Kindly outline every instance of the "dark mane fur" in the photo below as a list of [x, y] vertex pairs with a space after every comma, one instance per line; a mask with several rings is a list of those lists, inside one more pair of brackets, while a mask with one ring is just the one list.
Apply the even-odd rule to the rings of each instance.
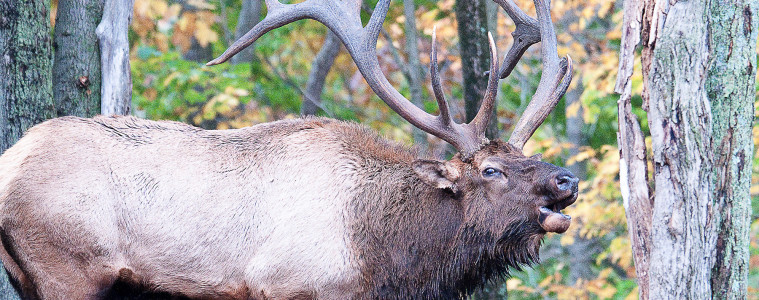
[[537, 262], [540, 243], [544, 233], [537, 223], [526, 220], [516, 220], [499, 235], [494, 235], [487, 229], [466, 221], [463, 195], [433, 188], [419, 180], [407, 162], [395, 159], [381, 160], [363, 156], [359, 169], [363, 170], [366, 184], [358, 189], [365, 192], [351, 202], [353, 216], [352, 237], [355, 249], [361, 256], [365, 299], [447, 299], [463, 297], [488, 281], [507, 276], [510, 269], [519, 269]]

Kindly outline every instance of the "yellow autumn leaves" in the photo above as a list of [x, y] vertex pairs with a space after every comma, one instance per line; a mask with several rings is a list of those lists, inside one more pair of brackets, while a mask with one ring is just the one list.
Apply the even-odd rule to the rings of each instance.
[[138, 36], [143, 44], [155, 46], [158, 50], [163, 52], [168, 51], [172, 45], [184, 52], [190, 49], [194, 38], [200, 46], [205, 47], [219, 39], [219, 34], [211, 28], [216, 21], [216, 15], [213, 11], [214, 6], [202, 0], [187, 1], [184, 6], [176, 3], [170, 4], [165, 0], [135, 0], [133, 22], [131, 28]]

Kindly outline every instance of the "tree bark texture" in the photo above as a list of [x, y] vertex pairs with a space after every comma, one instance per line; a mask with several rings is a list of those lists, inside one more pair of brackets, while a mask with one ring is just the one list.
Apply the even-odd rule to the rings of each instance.
[[101, 1], [93, 0], [61, 0], [58, 4], [53, 46], [54, 50], [53, 78], [54, 102], [58, 116], [73, 115], [83, 117], [91, 117], [101, 112], [101, 84], [100, 51], [95, 30], [102, 17], [103, 5]]
[[339, 53], [341, 45], [341, 41], [332, 31], [328, 30], [324, 43], [313, 62], [307, 83], [301, 107], [301, 115], [315, 115], [321, 106], [321, 97], [326, 78], [333, 64], [335, 59]]
[[[235, 40], [239, 39], [259, 22], [261, 18], [261, 11], [262, 7], [261, 0], [242, 0], [242, 6], [235, 31]], [[255, 48], [254, 45], [250, 45], [242, 50], [230, 59], [230, 63], [235, 64], [248, 62], [252, 62], [254, 58], [254, 52]]]
[[632, 111], [631, 98], [631, 78], [634, 69], [635, 47], [641, 40], [641, 33], [644, 4], [642, 0], [625, 1], [618, 77], [614, 90], [621, 95], [618, 101], [618, 142], [620, 153], [620, 187], [627, 220], [627, 227], [629, 232], [639, 291], [640, 299], [644, 300], [649, 299], [649, 258], [652, 245], [650, 232], [651, 228], [653, 204], [648, 179], [648, 161], [645, 140], [639, 121]]
[[[418, 107], [423, 108], [423, 93], [422, 86], [425, 75], [420, 63], [419, 56], [418, 37], [415, 19], [415, 13], [416, 7], [414, 1], [404, 1], [405, 31], [406, 43], [405, 47], [407, 60], [408, 76], [408, 81], [411, 97], [411, 102]], [[422, 152], [426, 152], [427, 146], [427, 133], [413, 125], [412, 132], [414, 143]]]
[[0, 298], [6, 300], [20, 300], [20, 297], [15, 289], [10, 282], [10, 279], [3, 266], [0, 262]]
[[98, 38], [101, 52], [102, 81], [101, 88], [101, 115], [128, 115], [131, 109], [131, 98], [132, 90], [131, 71], [129, 61], [128, 27], [131, 22], [133, 10], [134, 0], [105, 0], [102, 19], [96, 29], [96, 34]]
[[[619, 102], [621, 166], [620, 178], [642, 299], [743, 299], [747, 298], [748, 232], [750, 213], [749, 186], [753, 148], [751, 132], [754, 114], [753, 110], [756, 57], [756, 3], [715, 0], [673, 2], [655, 1], [626, 1], [619, 73], [616, 91], [622, 95]], [[641, 40], [643, 47], [641, 58], [644, 80], [643, 109], [647, 110], [652, 142], [653, 173], [656, 195], [655, 201], [647, 201], [646, 159], [642, 133], [631, 111], [629, 80], [634, 59], [634, 47]]]
[[0, 97], [0, 154], [11, 146], [21, 137], [25, 130], [38, 123], [55, 116], [55, 112], [53, 104], [51, 72], [52, 65], [49, 14], [45, 1], [0, 0]]
[[750, 184], [754, 146], [752, 138], [755, 92], [757, 27], [759, 23], [757, 12], [759, 5], [754, 1], [741, 0], [735, 1], [711, 0], [708, 6], [710, 58], [706, 91], [712, 108], [713, 122], [711, 141], [715, 155], [712, 181], [713, 187], [712, 195], [715, 205], [721, 212], [721, 218], [717, 224], [718, 235], [716, 247], [716, 260], [711, 274], [712, 294], [714, 299], [746, 299], [748, 286], [749, 236], [751, 213]]
[[[484, 74], [489, 70], [490, 62], [489, 46], [487, 34], [488, 26], [488, 18], [485, 4], [485, 0], [456, 0], [455, 11], [458, 27], [460, 54], [462, 61], [462, 71], [466, 117], [466, 121], [470, 122], [476, 115], [487, 86], [488, 77]], [[497, 118], [493, 117], [486, 131], [486, 136], [491, 139], [498, 138]], [[492, 113], [495, 114], [498, 105], [494, 105]]]
[[717, 212], [712, 202], [711, 187], [713, 161], [710, 140], [712, 133], [712, 119], [710, 106], [705, 87], [709, 53], [707, 23], [707, 0], [673, 3], [658, 21], [660, 25], [653, 54], [651, 72], [646, 80], [649, 85], [649, 127], [651, 131], [656, 198], [654, 205], [651, 231], [653, 245], [650, 255], [650, 298], [655, 299], [708, 299], [711, 293], [710, 285], [711, 273], [715, 253]]
[[[55, 116], [53, 103], [51, 71], [52, 65], [49, 14], [49, 10], [45, 1], [0, 0], [0, 154], [15, 143], [29, 127]], [[20, 299], [17, 292], [12, 287], [4, 267], [0, 263], [0, 298], [9, 300]]]

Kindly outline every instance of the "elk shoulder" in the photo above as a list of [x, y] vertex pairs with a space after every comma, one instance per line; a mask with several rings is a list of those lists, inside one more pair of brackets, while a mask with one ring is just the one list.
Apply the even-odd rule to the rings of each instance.
[[[47, 268], [81, 271], [106, 281], [126, 272], [158, 286], [196, 293], [187, 296], [232, 297], [242, 290], [265, 291], [268, 297], [316, 293], [326, 298], [339, 299], [358, 289], [360, 273], [350, 230], [356, 226], [355, 207], [361, 207], [362, 185], [380, 186], [382, 180], [399, 180], [411, 174], [410, 163], [414, 158], [409, 150], [382, 138], [372, 131], [355, 123], [319, 118], [285, 120], [234, 130], [204, 130], [176, 122], [157, 122], [128, 117], [101, 117], [90, 119], [66, 117], [51, 120], [30, 129], [25, 137], [0, 158], [0, 211], [2, 230], [6, 236], [36, 236], [47, 243], [43, 246], [31, 245], [20, 239], [11, 245], [11, 253], [24, 254], [13, 258], [18, 265], [43, 265]], [[281, 283], [306, 277], [307, 286]], [[398, 169], [403, 175], [384, 177], [377, 174]], [[34, 257], [51, 255], [64, 259], [40, 260]]]

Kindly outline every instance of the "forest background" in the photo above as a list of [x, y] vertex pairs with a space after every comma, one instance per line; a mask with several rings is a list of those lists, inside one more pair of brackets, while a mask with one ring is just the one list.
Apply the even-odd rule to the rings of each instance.
[[[311, 114], [356, 121], [371, 127], [387, 137], [408, 145], [416, 144], [422, 155], [445, 158], [453, 151], [446, 143], [415, 130], [374, 95], [361, 76], [348, 54], [338, 46], [322, 24], [307, 20], [299, 21], [268, 33], [230, 63], [209, 67], [204, 64], [221, 53], [265, 13], [261, 0], [224, 0], [206, 1], [136, 0], [129, 34], [133, 92], [132, 114], [149, 119], [177, 120], [208, 129], [238, 128], [265, 122]], [[559, 56], [570, 54], [575, 62], [575, 79], [565, 97], [525, 147], [525, 154], [543, 153], [544, 160], [569, 168], [582, 179], [579, 200], [567, 211], [576, 220], [566, 234], [548, 236], [541, 252], [542, 264], [515, 273], [506, 282], [495, 282], [473, 295], [477, 300], [507, 295], [517, 299], [536, 299], [551, 298], [634, 299], [638, 297], [632, 256], [619, 182], [619, 150], [617, 146], [617, 95], [613, 90], [617, 74], [622, 18], [622, 3], [602, 0], [553, 0], [552, 13], [557, 32]], [[416, 99], [429, 112], [435, 112], [436, 106], [425, 66], [429, 65], [432, 29], [437, 27], [441, 76], [458, 122], [465, 118], [464, 90], [454, 0], [416, 0], [411, 8], [415, 24], [407, 22], [408, 8], [403, 1], [393, 1], [378, 47], [380, 63], [393, 86], [410, 99]], [[539, 47], [531, 47], [507, 79], [501, 81], [498, 103], [498, 135], [505, 140], [538, 84], [540, 73]], [[759, 152], [755, 152], [752, 176], [752, 217], [750, 250], [749, 297], [759, 298], [759, 227]], [[489, 25], [502, 55], [511, 44], [514, 25], [502, 10], [493, 5], [488, 10]], [[645, 112], [640, 110], [642, 81], [639, 69], [632, 78], [633, 103], [644, 132], [648, 132]], [[528, 14], [535, 15], [532, 1], [515, 0]], [[55, 26], [59, 4], [53, 0], [51, 6], [51, 28]], [[759, 141], [759, 130], [755, 124], [753, 133], [755, 146]], [[417, 38], [415, 47], [406, 39], [410, 32]], [[324, 56], [334, 56], [334, 62], [325, 64]], [[367, 1], [367, 7], [373, 7], [374, 1]]]

